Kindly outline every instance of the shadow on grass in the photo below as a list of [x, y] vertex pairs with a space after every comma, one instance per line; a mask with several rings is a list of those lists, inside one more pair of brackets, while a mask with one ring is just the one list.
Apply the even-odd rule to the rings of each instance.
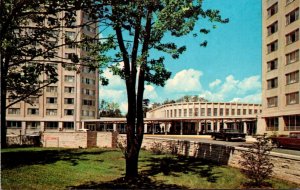
[[147, 169], [142, 171], [142, 174], [148, 176], [153, 176], [162, 173], [167, 176], [181, 177], [179, 176], [182, 174], [186, 174], [190, 173], [192, 175], [197, 175], [202, 178], [206, 178], [208, 182], [215, 183], [217, 182], [219, 172], [214, 172], [213, 169], [217, 164], [213, 162], [209, 161], [206, 161], [202, 159], [190, 157], [180, 156], [176, 156], [178, 157], [172, 157], [152, 158], [148, 158], [150, 159], [139, 161], [149, 163], [144, 166], [149, 169]]
[[80, 156], [85, 155], [90, 155], [88, 154], [97, 155], [104, 153], [105, 152], [112, 151], [114, 150], [100, 150], [89, 152], [71, 149], [55, 150], [49, 150], [45, 149], [47, 150], [39, 150], [41, 151], [33, 150], [22, 150], [14, 152], [2, 152], [1, 155], [1, 168], [4, 169], [11, 169], [25, 166], [34, 165], [41, 164], [39, 165], [51, 164], [55, 163], [58, 161], [65, 161], [69, 162], [72, 166], [76, 166], [77, 165], [79, 161], [88, 160]]
[[68, 189], [187, 189], [187, 187], [175, 185], [173, 184], [164, 184], [163, 181], [155, 181], [144, 175], [142, 175], [135, 180], [126, 180], [126, 179], [122, 177], [112, 181], [100, 183], [90, 182], [76, 186], [70, 186], [66, 188]]

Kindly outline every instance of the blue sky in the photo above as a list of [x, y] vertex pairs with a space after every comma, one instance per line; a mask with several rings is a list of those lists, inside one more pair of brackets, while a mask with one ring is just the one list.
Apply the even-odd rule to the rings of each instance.
[[[166, 83], [165, 87], [159, 87], [152, 85], [147, 85], [145, 89], [145, 98], [149, 98], [151, 102], [162, 102], [167, 99], [176, 99], [186, 95], [198, 95], [214, 102], [218, 101], [225, 102], [235, 101], [236, 102], [261, 103], [261, 0], [204, 0], [204, 8], [219, 9], [223, 18], [230, 18], [229, 24], [218, 24], [216, 29], [212, 29], [208, 35], [202, 35], [201, 38], [208, 41], [208, 46], [204, 48], [199, 46], [200, 42], [191, 37], [177, 38], [175, 42], [187, 46], [187, 50], [180, 58], [175, 60], [170, 57], [166, 56], [165, 63], [167, 69], [172, 72], [172, 76]], [[115, 102], [119, 103], [122, 111], [126, 114], [127, 104], [126, 93], [124, 83], [118, 76], [114, 76], [106, 69], [104, 75], [110, 79], [110, 84], [104, 87], [100, 87], [100, 100], [104, 99], [111, 102]], [[200, 20], [198, 27], [202, 28], [206, 23]]]

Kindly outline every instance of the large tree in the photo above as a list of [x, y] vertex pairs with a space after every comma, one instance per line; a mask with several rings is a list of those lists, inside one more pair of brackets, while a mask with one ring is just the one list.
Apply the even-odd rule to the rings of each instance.
[[[23, 101], [30, 103], [30, 97], [35, 96], [39, 96], [43, 88], [58, 81], [57, 75], [56, 65], [60, 64], [67, 69], [76, 70], [80, 73], [79, 65], [84, 65], [94, 69], [99, 67], [98, 63], [101, 63], [101, 56], [98, 55], [99, 47], [95, 41], [98, 35], [90, 36], [81, 36], [79, 39], [76, 32], [72, 39], [64, 33], [68, 29], [82, 29], [88, 26], [95, 26], [101, 18], [99, 15], [99, 9], [102, 5], [97, 1], [91, 0], [0, 0], [0, 45], [1, 77], [1, 147], [6, 147], [6, 109], [18, 102]], [[81, 56], [74, 54], [68, 59], [56, 53], [63, 46], [68, 46], [88, 49], [86, 56]], [[76, 20], [76, 14], [81, 13], [77, 10], [82, 10], [89, 19], [80, 21]], [[8, 105], [6, 100], [8, 98]]]
[[[138, 0], [134, 1], [122, 0], [116, 0], [109, 3], [103, 10], [103, 16], [108, 21], [104, 24], [109, 24], [113, 32], [109, 37], [114, 45], [116, 53], [116, 59], [123, 62], [123, 68], [115, 65], [111, 66], [114, 73], [120, 75], [125, 81], [126, 85], [128, 105], [127, 124], [127, 148], [125, 156], [126, 160], [126, 178], [133, 178], [138, 177], [138, 158], [143, 138], [144, 131], [143, 108], [143, 102], [145, 83], [164, 86], [166, 80], [170, 77], [171, 73], [167, 71], [164, 65], [164, 57], [154, 57], [152, 53], [158, 51], [169, 54], [175, 59], [186, 50], [185, 46], [178, 47], [174, 41], [167, 41], [166, 35], [174, 37], [180, 37], [188, 35], [192, 37], [199, 37], [198, 33], [206, 34], [210, 31], [207, 24], [203, 27], [199, 26], [198, 18], [212, 22], [227, 23], [229, 19], [222, 19], [218, 10], [214, 10], [210, 9], [204, 10], [202, 6], [202, 0]], [[207, 41], [201, 40], [199, 46], [207, 46]], [[198, 32], [194, 32], [196, 27]]]

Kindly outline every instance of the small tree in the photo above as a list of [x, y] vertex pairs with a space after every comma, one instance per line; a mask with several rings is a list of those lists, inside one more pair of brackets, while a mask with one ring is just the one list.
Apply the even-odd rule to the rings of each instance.
[[270, 145], [269, 140], [266, 136], [262, 136], [264, 137], [259, 137], [257, 138], [257, 142], [253, 143], [250, 148], [246, 151], [244, 151], [241, 156], [243, 160], [239, 161], [239, 163], [242, 167], [242, 171], [251, 181], [250, 183], [255, 186], [262, 186], [264, 181], [269, 178], [271, 177], [273, 170], [274, 165], [271, 162], [271, 160], [269, 154], [273, 147]]

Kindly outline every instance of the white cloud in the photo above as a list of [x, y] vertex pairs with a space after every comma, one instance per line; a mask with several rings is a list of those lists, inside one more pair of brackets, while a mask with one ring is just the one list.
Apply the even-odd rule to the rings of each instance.
[[104, 70], [103, 76], [108, 79], [109, 79], [109, 82], [108, 87], [111, 88], [116, 89], [120, 89], [125, 88], [125, 84], [124, 80], [120, 78], [121, 77], [117, 75], [113, 75], [113, 73], [108, 70], [110, 69], [105, 69], [107, 70]]
[[152, 85], [145, 85], [144, 98], [144, 99], [146, 98], [150, 99], [154, 100], [152, 99], [157, 99], [158, 97], [157, 93], [155, 89]]
[[217, 86], [221, 83], [221, 80], [220, 79], [216, 79], [216, 80], [210, 83], [209, 86], [211, 89], [216, 87]]
[[234, 98], [229, 102], [235, 102], [250, 103], [261, 103], [262, 99], [261, 95], [262, 97], [262, 94], [261, 93], [257, 93], [255, 94], [251, 94], [241, 98]]
[[261, 86], [260, 77], [256, 75], [257, 76], [252, 76], [239, 80], [235, 79], [233, 75], [228, 75], [225, 79], [224, 83], [219, 87], [219, 86], [222, 82], [221, 80], [217, 79], [209, 84], [211, 91], [205, 90], [200, 93], [199, 96], [204, 98], [210, 101], [225, 101], [223, 102], [230, 101], [236, 102], [255, 103], [261, 103]]
[[200, 81], [200, 77], [202, 76], [202, 72], [197, 70], [191, 69], [187, 69], [189, 70], [183, 70], [177, 73], [176, 74], [173, 79], [169, 79], [166, 83], [165, 89], [169, 92], [191, 92], [200, 91], [202, 88]]

